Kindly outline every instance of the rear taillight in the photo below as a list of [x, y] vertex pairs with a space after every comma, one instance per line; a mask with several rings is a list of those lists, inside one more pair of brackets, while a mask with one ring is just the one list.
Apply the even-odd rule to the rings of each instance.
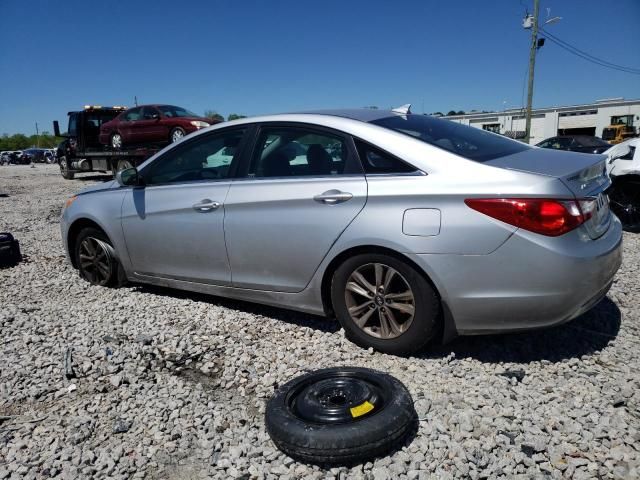
[[471, 208], [498, 220], [529, 231], [548, 236], [558, 236], [573, 230], [586, 221], [592, 216], [595, 205], [591, 205], [592, 200], [566, 200], [527, 198], [475, 198], [465, 200], [466, 204]]

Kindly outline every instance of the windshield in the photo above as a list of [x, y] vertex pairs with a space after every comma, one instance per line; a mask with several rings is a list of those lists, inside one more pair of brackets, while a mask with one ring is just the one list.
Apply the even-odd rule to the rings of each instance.
[[162, 105], [157, 107], [165, 117], [171, 117], [169, 118], [180, 117], [201, 117], [198, 115], [181, 107], [172, 106], [168, 105]]
[[530, 149], [528, 145], [477, 128], [464, 125], [452, 121], [439, 119], [429, 116], [412, 114], [387, 117], [369, 122], [410, 136], [429, 144], [446, 150], [473, 161], [484, 162]]

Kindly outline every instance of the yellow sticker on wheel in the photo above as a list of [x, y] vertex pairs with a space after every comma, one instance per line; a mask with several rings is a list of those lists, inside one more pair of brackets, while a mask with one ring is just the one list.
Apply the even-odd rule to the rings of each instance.
[[365, 402], [359, 405], [350, 408], [350, 411], [353, 418], [356, 418], [366, 414], [372, 410], [374, 409], [374, 405], [371, 403], [367, 401], [365, 401]]

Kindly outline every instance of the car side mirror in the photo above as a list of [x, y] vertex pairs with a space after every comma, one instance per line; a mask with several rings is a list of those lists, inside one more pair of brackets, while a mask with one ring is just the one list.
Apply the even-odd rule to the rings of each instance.
[[625, 145], [621, 145], [609, 159], [609, 163], [613, 162], [615, 160], [620, 158], [625, 157], [630, 154], [631, 150], [630, 146], [627, 144]]
[[153, 119], [158, 120], [160, 119], [160, 115], [156, 113], [152, 114], [151, 117]]
[[136, 186], [141, 184], [141, 178], [136, 168], [132, 167], [118, 171], [116, 174], [116, 180], [120, 186]]

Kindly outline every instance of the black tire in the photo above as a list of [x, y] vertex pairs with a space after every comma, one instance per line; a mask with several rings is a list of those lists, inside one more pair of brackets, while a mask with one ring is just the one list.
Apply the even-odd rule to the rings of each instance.
[[[104, 232], [98, 229], [92, 227], [88, 227], [81, 230], [75, 240], [74, 257], [80, 276], [85, 280], [94, 285], [109, 287], [117, 287], [122, 285], [126, 282], [126, 277], [123, 269], [118, 260], [112, 244]], [[95, 248], [99, 253], [103, 253], [99, 263], [103, 263], [107, 270], [106, 272], [102, 270], [98, 271], [98, 267], [94, 264], [93, 266], [85, 266], [85, 255], [92, 252], [85, 247], [85, 240]]]
[[[267, 404], [265, 418], [267, 432], [277, 447], [291, 457], [301, 462], [322, 465], [354, 465], [388, 453], [404, 444], [408, 436], [416, 431], [417, 417], [410, 394], [401, 382], [389, 375], [366, 368], [340, 367], [319, 370], [296, 378], [279, 388]], [[317, 419], [325, 416], [334, 420]]]
[[174, 127], [171, 131], [170, 133], [169, 140], [170, 143], [174, 143], [181, 140], [186, 134], [186, 132], [183, 128], [179, 127]]
[[[348, 339], [360, 346], [366, 348], [371, 347], [377, 351], [400, 356], [406, 356], [421, 350], [437, 334], [441, 317], [441, 303], [435, 290], [424, 276], [407, 263], [391, 255], [372, 253], [357, 255], [346, 260], [334, 272], [331, 285], [331, 299], [333, 308], [337, 318], [344, 329]], [[348, 280], [355, 271], [371, 264], [381, 264], [394, 270], [401, 275], [397, 276], [409, 287], [413, 295], [413, 317], [404, 331], [393, 338], [379, 338], [359, 327], [351, 317], [347, 307], [346, 290]], [[379, 306], [375, 300], [372, 308], [379, 309], [384, 312], [388, 304], [384, 303]]]
[[62, 177], [68, 180], [73, 180], [75, 176], [75, 173], [70, 171], [68, 166], [68, 162], [65, 156], [61, 156], [59, 160], [60, 174], [61, 172]]
[[608, 192], [611, 209], [620, 220], [625, 230], [632, 232], [640, 232], [640, 177], [636, 176], [630, 176], [626, 178], [623, 176], [616, 178]]

